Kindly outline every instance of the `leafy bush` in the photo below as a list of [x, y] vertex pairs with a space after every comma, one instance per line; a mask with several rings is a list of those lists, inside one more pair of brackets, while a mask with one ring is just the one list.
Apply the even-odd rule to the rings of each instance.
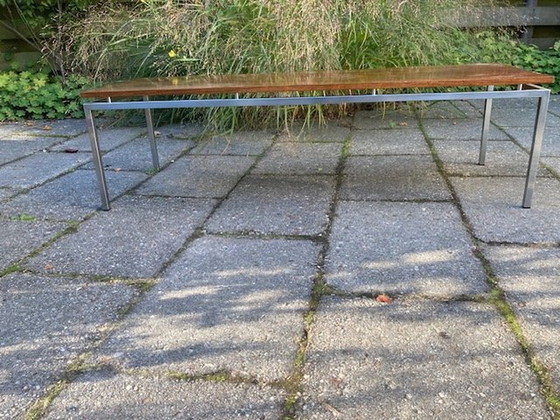
[[552, 75], [555, 76], [555, 82], [550, 87], [553, 93], [560, 93], [560, 41], [557, 41], [552, 48], [545, 50], [541, 50], [535, 46], [531, 45], [519, 44], [515, 45], [516, 52], [512, 57], [512, 64], [531, 70]]
[[71, 117], [76, 118], [84, 117], [78, 91], [87, 83], [87, 78], [76, 76], [69, 76], [63, 84], [60, 78], [41, 73], [25, 71], [21, 72], [8, 71], [0, 74], [0, 121], [8, 120], [31, 119], [55, 119]]
[[548, 86], [553, 93], [560, 93], [560, 41], [556, 42], [552, 48], [542, 50], [535, 46], [521, 43], [512, 39], [511, 35], [506, 32], [498, 33], [485, 31], [476, 35], [477, 42], [472, 46], [480, 52], [481, 61], [488, 62], [498, 62], [511, 65], [555, 76], [555, 81], [553, 85]]

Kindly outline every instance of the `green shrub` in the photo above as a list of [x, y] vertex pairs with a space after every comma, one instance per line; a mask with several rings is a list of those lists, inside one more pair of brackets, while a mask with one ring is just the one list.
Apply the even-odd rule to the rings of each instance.
[[482, 62], [497, 62], [509, 64], [529, 70], [543, 73], [551, 75], [555, 77], [555, 81], [552, 85], [548, 86], [553, 93], [560, 93], [560, 41], [556, 42], [553, 47], [544, 50], [540, 49], [534, 45], [529, 45], [513, 40], [511, 34], [504, 32], [498, 33], [485, 31], [477, 34], [474, 48], [478, 50]]
[[87, 82], [87, 78], [76, 76], [69, 76], [63, 84], [60, 78], [41, 73], [27, 71], [21, 72], [12, 71], [0, 73], [0, 121], [27, 119], [42, 119], [79, 118], [84, 116], [79, 96], [79, 91]]
[[516, 51], [511, 60], [512, 64], [531, 70], [552, 75], [555, 77], [555, 82], [550, 87], [553, 93], [560, 93], [560, 41], [556, 42], [552, 48], [545, 50], [541, 50], [537, 47], [532, 45], [518, 44], [515, 47]]

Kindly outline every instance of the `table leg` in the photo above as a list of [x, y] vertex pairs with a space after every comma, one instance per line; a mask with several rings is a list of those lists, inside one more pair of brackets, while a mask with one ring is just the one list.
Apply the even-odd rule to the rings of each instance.
[[532, 198], [538, 170], [542, 145], [550, 95], [550, 91], [547, 91], [543, 97], [539, 97], [538, 102], [534, 131], [532, 144], [530, 154], [529, 164], [527, 173], [524, 193], [522, 207], [527, 208], [531, 207]]
[[[158, 153], [157, 146], [153, 124], [152, 112], [151, 109], [145, 109], [145, 115], [147, 126], [147, 132], [150, 143], [152, 158], [153, 166], [156, 171], [160, 170], [159, 156]], [[145, 101], [149, 101], [149, 97], [147, 96], [142, 97]]]
[[[488, 139], [488, 134], [490, 125], [490, 121], [492, 106], [492, 99], [485, 99], [484, 113], [483, 124], [482, 130], [478, 165], [485, 165], [486, 154]], [[488, 91], [494, 91], [494, 86], [488, 86]]]
[[95, 168], [102, 205], [101, 204], [101, 209], [106, 210], [110, 210], [109, 198], [106, 181], [103, 165], [99, 143], [96, 129], [91, 109], [84, 109], [85, 115], [93, 157], [93, 163]]

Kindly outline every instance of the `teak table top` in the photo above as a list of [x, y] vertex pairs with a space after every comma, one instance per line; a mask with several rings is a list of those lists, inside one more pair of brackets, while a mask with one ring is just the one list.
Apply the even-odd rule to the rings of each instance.
[[81, 97], [88, 98], [126, 97], [168, 95], [190, 95], [232, 93], [322, 91], [393, 88], [419, 88], [504, 85], [535, 84], [551, 83], [555, 80], [552, 76], [524, 70], [511, 66], [496, 64], [469, 64], [464, 65], [391, 68], [379, 69], [294, 73], [205, 75], [158, 78], [146, 78], [110, 83], [98, 88], [82, 91]]

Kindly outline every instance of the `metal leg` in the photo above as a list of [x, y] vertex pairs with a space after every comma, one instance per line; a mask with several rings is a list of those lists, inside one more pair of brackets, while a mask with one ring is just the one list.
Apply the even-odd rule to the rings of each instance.
[[551, 93], [547, 91], [544, 96], [539, 98], [538, 103], [536, 118], [528, 168], [524, 193], [522, 207], [527, 208], [531, 207], [532, 198], [538, 170], [543, 139], [550, 94]]
[[[153, 124], [152, 114], [151, 109], [145, 109], [145, 115], [147, 126], [148, 137], [150, 142], [153, 166], [156, 171], [159, 171], [160, 167], [159, 159]], [[147, 95], [142, 98], [146, 101], [150, 100]]]
[[[487, 148], [489, 127], [490, 127], [490, 121], [492, 106], [492, 99], [486, 99], [484, 109], [484, 115], [481, 139], [478, 165], [485, 165], [486, 152]], [[488, 91], [494, 91], [494, 86], [488, 86]]]
[[101, 209], [106, 210], [110, 210], [109, 198], [106, 181], [102, 160], [98, 138], [91, 109], [84, 108], [86, 121], [88, 129], [89, 135], [93, 158], [93, 163], [95, 168], [101, 200]]

